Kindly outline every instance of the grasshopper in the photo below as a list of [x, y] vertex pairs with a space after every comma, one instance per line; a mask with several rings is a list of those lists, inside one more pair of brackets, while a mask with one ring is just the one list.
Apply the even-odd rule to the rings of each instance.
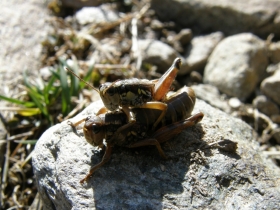
[[[90, 116], [85, 119], [83, 130], [87, 142], [94, 146], [97, 146], [102, 148], [105, 146], [103, 140], [105, 137], [106, 145], [106, 150], [101, 162], [94, 166], [86, 177], [80, 181], [82, 183], [87, 180], [96, 170], [110, 160], [112, 149], [114, 145], [124, 147], [133, 148], [150, 145], [156, 145], [160, 155], [164, 158], [166, 157], [161, 147], [160, 143], [164, 142], [174, 137], [188, 127], [192, 126], [201, 121], [204, 115], [200, 112], [192, 116], [190, 116], [195, 104], [195, 93], [190, 87], [184, 87], [168, 98], [165, 101], [167, 105], [167, 109], [164, 116], [161, 120], [157, 127], [153, 130], [154, 123], [161, 114], [162, 111], [157, 109], [133, 107], [131, 110], [135, 117], [135, 121], [129, 122], [125, 113], [121, 111], [111, 112], [94, 116]], [[73, 126], [76, 126], [76, 124], [69, 123]]]
[[175, 78], [181, 66], [181, 58], [176, 58], [171, 66], [160, 79], [151, 81], [146, 79], [139, 79], [135, 78], [123, 80], [116, 81], [112, 83], [107, 82], [100, 85], [99, 90], [86, 82], [77, 75], [72, 71], [66, 68], [70, 72], [78, 78], [83, 81], [89, 86], [99, 93], [105, 107], [100, 109], [97, 113], [97, 115], [108, 112], [107, 110], [113, 111], [117, 110], [121, 108], [125, 112], [127, 117], [130, 122], [135, 121], [131, 115], [130, 110], [131, 107], [137, 107], [155, 109], [161, 110], [161, 114], [154, 123], [153, 128], [154, 130], [158, 124], [164, 116], [167, 109], [167, 106], [165, 102], [166, 95], [169, 90], [171, 85]]

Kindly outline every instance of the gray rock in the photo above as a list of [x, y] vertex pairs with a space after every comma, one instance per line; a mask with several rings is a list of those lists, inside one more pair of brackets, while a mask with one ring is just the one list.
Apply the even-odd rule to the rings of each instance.
[[272, 63], [276, 64], [280, 62], [280, 42], [275, 42], [277, 43], [271, 43], [268, 48], [269, 56], [270, 54], [270, 59]]
[[178, 53], [171, 47], [168, 45], [160, 41], [150, 39], [146, 39], [144, 40], [139, 40], [138, 43], [139, 49], [141, 53], [143, 63], [144, 62], [145, 62], [153, 64], [159, 67], [159, 71], [164, 72], [171, 66], [173, 62], [176, 57], [179, 57]]
[[[36, 144], [32, 161], [39, 191], [44, 202], [45, 209], [164, 209], [202, 209], [209, 208], [224, 209], [228, 208], [241, 209], [245, 206], [249, 209], [280, 209], [279, 169], [263, 156], [255, 139], [252, 128], [241, 121], [211, 107], [198, 99], [195, 112], [199, 110], [206, 114], [201, 123], [183, 132], [176, 138], [163, 145], [164, 150], [169, 159], [162, 160], [154, 147], [148, 147], [136, 149], [115, 148], [110, 162], [95, 172], [89, 181], [82, 186], [79, 182], [92, 166], [100, 161], [102, 155], [99, 150], [86, 142], [80, 129], [76, 135], [70, 126], [65, 122], [55, 125], [45, 132]], [[225, 151], [226, 148], [219, 145], [219, 149], [209, 144], [222, 140], [231, 140], [238, 143], [237, 154]], [[71, 120], [75, 122], [80, 119], [97, 111], [102, 105], [101, 100], [86, 108], [80, 115]]]
[[200, 72], [196, 71], [192, 71], [189, 76], [190, 77], [190, 81], [197, 83], [202, 83], [203, 78]]
[[192, 37], [192, 33], [191, 29], [183, 29], [177, 34], [173, 31], [167, 31], [166, 34], [166, 42], [174, 48], [177, 52], [182, 53], [184, 52], [184, 46], [186, 46], [191, 41]]
[[207, 84], [198, 84], [200, 85], [195, 85], [191, 86], [194, 91], [195, 91], [197, 98], [201, 99], [205, 101], [209, 104], [218, 109], [222, 110], [227, 113], [230, 113], [231, 109], [228, 103], [228, 102], [221, 98], [221, 95], [218, 89], [214, 86]]
[[253, 104], [255, 108], [256, 108], [261, 112], [269, 116], [275, 115], [279, 114], [279, 109], [277, 105], [265, 96], [263, 95], [259, 95], [261, 96], [257, 96], [253, 101]]
[[187, 48], [185, 56], [184, 55], [185, 59], [183, 61], [181, 69], [179, 72], [180, 75], [183, 75], [195, 70], [202, 70], [205, 66], [208, 58], [216, 46], [223, 38], [223, 34], [221, 32], [217, 32], [209, 35], [203, 36], [194, 37], [191, 42], [191, 43]]
[[232, 36], [225, 39], [218, 44], [209, 58], [204, 74], [204, 82], [216, 86], [222, 92], [234, 97], [238, 97], [239, 99], [244, 100], [254, 91], [259, 81], [263, 78], [266, 73], [266, 68], [268, 64], [268, 60], [266, 54], [265, 44], [262, 40], [251, 34], [247, 33]]
[[116, 21], [119, 17], [118, 13], [112, 9], [109, 5], [103, 5], [99, 7], [85, 7], [78, 11], [75, 16], [77, 20], [80, 25], [93, 24], [97, 24], [111, 22]]
[[182, 29], [176, 36], [176, 40], [177, 40], [182, 44], [180, 45], [185, 45], [189, 43], [191, 41], [192, 37], [193, 33], [192, 35], [192, 30], [190, 29]]
[[151, 0], [152, 7], [163, 21], [169, 21], [171, 20], [185, 27], [192, 27], [195, 31], [199, 33], [207, 31], [222, 31], [226, 36], [244, 32], [251, 32], [266, 38], [269, 34], [274, 33], [279, 39], [280, 35], [280, 1], [270, 0], [265, 1], [261, 0], [250, 0], [246, 1], [240, 0], [233, 1], [225, 0], [218, 0], [214, 1], [204, 0], [167, 0], [163, 1], [159, 0]]
[[261, 90], [265, 95], [269, 97], [279, 105], [280, 105], [280, 70], [278, 70], [271, 76], [262, 81], [261, 86]]
[[164, 28], [164, 24], [158, 20], [156, 19], [152, 19], [151, 22], [150, 27], [154, 30], [160, 30]]
[[[46, 37], [50, 27], [46, 23], [49, 17], [45, 3], [41, 1], [30, 0], [23, 2], [12, 0], [10, 1], [0, 1], [0, 26], [1, 30], [0, 35], [0, 40], [1, 44], [0, 51], [0, 82], [2, 86], [6, 86], [7, 83], [12, 83], [17, 84], [23, 71], [36, 75], [41, 63], [40, 58], [42, 51], [42, 47], [41, 43]], [[0, 91], [3, 95], [3, 87]], [[18, 87], [14, 87], [15, 90]]]
[[229, 99], [228, 103], [231, 108], [236, 110], [237, 109], [238, 109], [243, 105], [241, 101], [237, 98], [235, 97], [233, 97]]
[[266, 70], [267, 74], [267, 76], [271, 76], [273, 74], [279, 69], [280, 69], [280, 62], [276, 64], [269, 64]]

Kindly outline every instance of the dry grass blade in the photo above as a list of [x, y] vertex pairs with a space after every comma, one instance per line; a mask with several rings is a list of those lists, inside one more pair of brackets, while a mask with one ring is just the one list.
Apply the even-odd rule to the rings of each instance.
[[82, 38], [88, 41], [94, 46], [96, 47], [96, 49], [103, 53], [106, 58], [112, 62], [112, 63], [117, 64], [117, 62], [111, 54], [105, 49], [104, 48], [99, 42], [99, 40], [95, 38], [91, 35], [83, 32], [79, 32], [81, 33], [78, 33], [78, 37]]
[[270, 138], [277, 132], [279, 132], [279, 128], [280, 129], [277, 124], [273, 123], [273, 122], [269, 117], [262, 113], [261, 113], [256, 109], [254, 109], [253, 116], [255, 120], [255, 130], [258, 130], [258, 123], [259, 117], [267, 123], [267, 127], [263, 130], [261, 137], [261, 143], [267, 143]]
[[125, 64], [96, 64], [93, 66], [97, 69], [128, 69], [131, 67], [128, 63], [127, 65]]
[[29, 160], [31, 160], [33, 154], [33, 150], [25, 159], [21, 165], [21, 169], [22, 168], [27, 164], [25, 163], [29, 162]]
[[275, 158], [280, 158], [280, 151], [264, 151], [263, 153], [268, 156], [273, 156]]
[[142, 64], [142, 57], [140, 52], [139, 51], [138, 40], [137, 19], [135, 18], [133, 18], [131, 22], [132, 26], [132, 46], [131, 50], [133, 54], [133, 57], [137, 59], [136, 69], [139, 70]]
[[148, 4], [144, 5], [140, 11], [139, 12], [131, 13], [128, 14], [123, 17], [118, 19], [118, 20], [105, 24], [100, 27], [92, 27], [94, 28], [89, 31], [89, 34], [98, 34], [116, 27], [122, 23], [125, 22], [129, 21], [135, 17], [135, 18], [139, 19], [149, 10], [150, 6], [149, 2]]
[[37, 193], [35, 198], [32, 204], [29, 208], [29, 210], [43, 210], [43, 204], [41, 199], [39, 193]]
[[76, 107], [62, 120], [66, 120], [72, 117], [78, 113], [88, 102], [89, 101], [85, 99], [81, 101], [80, 101]]
[[9, 141], [10, 141], [23, 138], [26, 137], [28, 137], [34, 134], [34, 132], [33, 131], [29, 131], [27, 132], [15, 135], [12, 136], [7, 139]]
[[18, 203], [17, 194], [20, 187], [20, 185], [18, 185], [14, 187], [12, 198], [14, 203], [16, 204], [18, 208], [22, 208], [24, 206], [20, 205], [19, 201]]
[[1, 206], [5, 206], [4, 203], [4, 202], [3, 198], [5, 197], [5, 193], [4, 190], [6, 189], [7, 185], [7, 180], [9, 168], [9, 164], [10, 150], [10, 143], [8, 140], [6, 143], [6, 152], [5, 156], [6, 156], [3, 168], [2, 174], [1, 193]]
[[107, 23], [101, 27], [93, 27], [95, 28], [91, 30], [90, 29], [89, 34], [96, 34], [101, 33], [116, 27], [117, 26], [124, 22], [131, 20], [134, 16], [134, 14], [128, 14], [123, 17], [119, 19], [118, 20], [113, 22]]
[[[11, 156], [12, 157], [13, 157], [17, 154], [18, 150], [22, 147], [22, 143], [19, 143], [15, 149], [14, 150]], [[36, 129], [37, 129], [39, 128], [35, 127], [31, 129], [30, 133], [34, 133]], [[22, 140], [25, 141], [29, 136], [30, 135], [25, 135]]]

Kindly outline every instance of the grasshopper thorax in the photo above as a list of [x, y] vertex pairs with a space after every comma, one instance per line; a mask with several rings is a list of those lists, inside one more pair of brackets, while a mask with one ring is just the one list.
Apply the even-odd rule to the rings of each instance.
[[105, 83], [101, 85], [100, 84], [99, 90], [101, 98], [106, 108], [110, 110], [111, 111], [117, 110], [120, 106], [140, 106], [147, 102], [152, 101], [153, 99], [154, 90], [154, 86], [155, 86], [153, 82], [145, 79], [140, 80], [136, 78], [131, 78], [133, 79], [129, 79], [118, 81], [111, 83]]

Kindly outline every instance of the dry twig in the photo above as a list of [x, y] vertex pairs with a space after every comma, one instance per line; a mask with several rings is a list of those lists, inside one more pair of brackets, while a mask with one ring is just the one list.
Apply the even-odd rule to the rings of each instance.
[[253, 116], [255, 120], [255, 130], [258, 130], [258, 125], [259, 117], [267, 123], [267, 127], [263, 130], [261, 137], [261, 143], [266, 143], [275, 133], [280, 132], [280, 129], [277, 124], [273, 123], [271, 119], [267, 116], [265, 114], [261, 113], [256, 109], [254, 109], [253, 114]]

